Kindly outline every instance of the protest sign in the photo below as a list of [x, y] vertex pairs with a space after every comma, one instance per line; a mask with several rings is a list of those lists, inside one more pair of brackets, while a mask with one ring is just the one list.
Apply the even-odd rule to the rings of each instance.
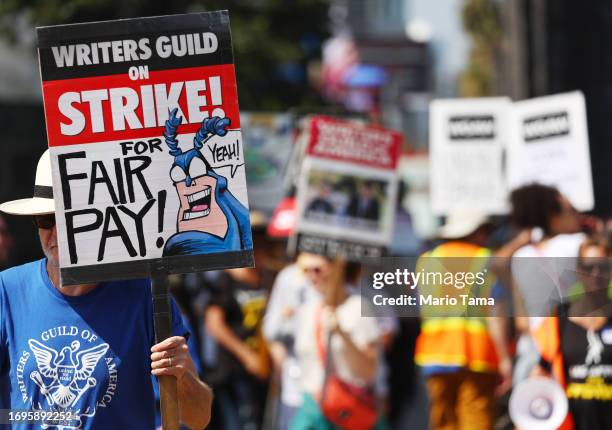
[[588, 211], [594, 207], [594, 199], [585, 104], [584, 95], [580, 92], [572, 92], [522, 101], [514, 103], [511, 130], [511, 137], [508, 148], [508, 181], [510, 190], [525, 184], [536, 182], [554, 186], [560, 190], [579, 211]]
[[61, 274], [63, 285], [147, 276], [156, 268], [172, 273], [217, 269], [252, 265], [252, 248], [241, 132], [228, 14], [224, 11], [38, 28], [38, 45], [48, 140], [51, 154]]
[[430, 150], [431, 172], [431, 195], [433, 212], [439, 215], [446, 215], [451, 211], [460, 207], [467, 207], [480, 210], [490, 214], [504, 214], [507, 210], [506, 196], [507, 191], [503, 168], [504, 154], [507, 138], [508, 115], [512, 112], [509, 98], [494, 98], [439, 100], [433, 101], [430, 106]]
[[261, 211], [270, 215], [285, 195], [287, 189], [285, 181], [280, 180], [284, 175], [293, 150], [293, 129], [294, 117], [290, 114], [280, 114], [260, 112], [241, 112], [241, 124], [243, 131], [243, 136], [246, 165], [246, 174], [249, 179], [249, 198], [251, 209]]
[[437, 232], [438, 226], [437, 218], [433, 215], [431, 207], [430, 188], [430, 177], [431, 165], [428, 154], [418, 153], [404, 155], [400, 159], [398, 165], [399, 179], [404, 181], [407, 189], [406, 196], [403, 201], [405, 210], [409, 211], [411, 218], [411, 225], [417, 237], [422, 238], [433, 238]]
[[358, 261], [364, 258], [381, 256], [391, 242], [396, 201], [397, 185], [396, 168], [402, 144], [402, 135], [397, 132], [322, 116], [312, 117], [307, 127], [308, 133], [306, 154], [299, 180], [297, 196], [298, 234], [296, 246], [298, 250], [332, 256], [337, 256]]

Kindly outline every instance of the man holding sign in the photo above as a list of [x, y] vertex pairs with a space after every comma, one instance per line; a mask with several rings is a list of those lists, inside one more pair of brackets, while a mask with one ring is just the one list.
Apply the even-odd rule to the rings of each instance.
[[[185, 334], [175, 304], [168, 301], [167, 274], [252, 266], [253, 254], [236, 83], [227, 10], [222, 11], [37, 28], [38, 46], [49, 150], [39, 165], [34, 198], [5, 204], [0, 210], [13, 214], [35, 215], [46, 259], [2, 273], [0, 280], [0, 365], [9, 370], [2, 399], [9, 406], [44, 413], [63, 412], [67, 424], [54, 421], [49, 425], [63, 429], [119, 428], [124, 429], [152, 428], [153, 413], [149, 360], [152, 374], [159, 376], [163, 427], [174, 430], [179, 419], [192, 428], [202, 428], [209, 421], [211, 392], [198, 378], [185, 343]], [[151, 277], [153, 283], [138, 281], [124, 280]]]
[[155, 414], [151, 373], [156, 376], [171, 375], [177, 377], [179, 408], [182, 422], [194, 429], [203, 429], [210, 419], [212, 392], [198, 377], [186, 344], [187, 331], [181, 322], [178, 309], [172, 301], [174, 336], [154, 345], [152, 301], [149, 281], [121, 281], [63, 287], [60, 282], [59, 259], [49, 153], [45, 152], [38, 164], [34, 197], [0, 204], [0, 211], [15, 215], [32, 216], [37, 227], [45, 259], [0, 272], [0, 363], [1, 409], [39, 412], [30, 419], [21, 419], [16, 414], [0, 417], [4, 424], [24, 424], [24, 428], [41, 428], [86, 429], [150, 429], [154, 427]]

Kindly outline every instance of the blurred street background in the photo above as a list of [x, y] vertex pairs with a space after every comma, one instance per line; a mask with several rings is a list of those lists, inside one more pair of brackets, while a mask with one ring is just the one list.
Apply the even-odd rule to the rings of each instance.
[[[292, 202], [299, 173], [299, 139], [304, 119], [311, 115], [324, 115], [384, 127], [404, 135], [397, 171], [399, 186], [391, 254], [416, 257], [440, 244], [443, 239], [469, 238], [509, 258], [520, 248], [543, 239], [519, 234], [534, 228], [542, 228], [545, 239], [579, 231], [604, 237], [612, 209], [612, 56], [612, 1], [592, 0], [588, 3], [569, 0], [184, 0], [162, 1], [126, 0], [2, 0], [0, 10], [0, 202], [31, 195], [37, 160], [47, 145], [34, 27], [38, 26], [227, 9], [230, 15], [257, 269], [175, 276], [172, 280], [173, 291], [194, 334], [191, 347], [203, 377], [217, 392], [210, 429], [294, 428], [330, 429], [328, 422], [299, 427], [305, 405], [300, 394], [300, 354], [309, 348], [299, 338], [298, 328], [279, 327], [292, 319], [297, 310], [312, 300], [290, 285], [318, 285], [320, 276], [335, 260], [318, 260], [313, 254], [296, 257], [287, 251], [295, 215]], [[433, 211], [430, 196], [430, 102], [437, 99], [506, 96], [515, 101], [577, 90], [585, 94], [594, 207], [580, 216], [580, 227], [552, 229], [552, 217], [564, 213], [564, 197], [553, 192], [554, 209], [542, 207], [544, 224], [520, 218], [521, 209], [543, 205], [551, 190], [539, 190], [516, 197], [506, 214], [497, 214], [485, 221], [470, 213], [473, 230], [463, 226], [462, 234], [441, 235], [440, 225], [451, 225], [452, 216], [441, 217]], [[441, 428], [514, 428], [507, 415], [508, 389], [494, 398], [496, 411], [488, 422], [446, 426], [430, 420], [445, 399], [435, 398], [435, 373], [426, 362], [415, 364], [415, 349], [422, 323], [418, 319], [389, 317], [378, 320], [376, 331], [383, 340], [376, 372], [377, 397], [384, 419], [376, 428], [412, 429]], [[0, 270], [42, 257], [36, 232], [29, 220], [0, 216]], [[502, 342], [510, 346], [502, 355], [517, 364], [519, 353], [514, 344], [529, 329], [513, 320], [504, 322]], [[347, 284], [358, 285], [358, 277], [368, 270], [349, 263], [344, 272]], [[503, 384], [511, 372], [501, 359], [496, 384]], [[470, 236], [487, 223], [485, 242]], [[321, 194], [341, 187], [321, 180]], [[579, 257], [581, 242], [568, 257]], [[491, 381], [478, 379], [476, 386], [486, 386]], [[365, 191], [373, 185], [358, 183]], [[248, 301], [240, 291], [249, 291]]]
[[[612, 41], [612, 7], [607, 1], [594, 1], [586, 8], [572, 1], [520, 0], [379, 0], [215, 2], [180, 1], [27, 1], [10, 0], [0, 4], [0, 117], [4, 141], [0, 163], [0, 200], [4, 201], [21, 196], [30, 189], [36, 161], [45, 144], [45, 127], [35, 43], [34, 26], [180, 13], [225, 8], [230, 12], [241, 112], [291, 113], [290, 125], [306, 113], [375, 117], [383, 126], [403, 132], [405, 138], [399, 176], [410, 185], [406, 202], [419, 237], [431, 236], [437, 222], [428, 210], [428, 104], [434, 98], [506, 95], [516, 100], [579, 89], [586, 95], [596, 213], [611, 212], [612, 176], [608, 173], [612, 160], [612, 148], [608, 143], [612, 130], [609, 125], [611, 70], [606, 54]], [[27, 261], [39, 252], [27, 225], [15, 225], [21, 240], [13, 256], [15, 262]], [[261, 171], [270, 168], [249, 163], [249, 169]], [[258, 199], [251, 198], [251, 207], [257, 209]], [[271, 213], [268, 203], [263, 211]]]

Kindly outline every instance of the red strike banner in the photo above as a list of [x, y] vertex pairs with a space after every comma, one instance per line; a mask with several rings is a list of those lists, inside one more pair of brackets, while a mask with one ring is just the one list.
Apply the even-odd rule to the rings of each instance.
[[127, 73], [121, 74], [49, 81], [43, 81], [44, 102], [49, 143], [50, 147], [107, 141], [138, 139], [162, 134], [169, 110], [179, 106], [178, 115], [186, 119], [181, 131], [185, 133], [196, 132], [204, 118], [215, 116], [232, 118], [232, 128], [240, 128], [235, 75], [233, 63], [211, 66], [175, 69], [149, 72], [147, 80], [131, 80]]
[[396, 168], [400, 153], [403, 139], [401, 133], [377, 127], [361, 125], [350, 122], [322, 116], [312, 118], [311, 124], [310, 137], [307, 153], [312, 156], [366, 165], [374, 167], [392, 170]]

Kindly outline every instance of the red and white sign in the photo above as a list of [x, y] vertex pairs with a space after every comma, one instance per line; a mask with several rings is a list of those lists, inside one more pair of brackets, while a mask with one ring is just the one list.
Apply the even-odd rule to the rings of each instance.
[[297, 248], [301, 251], [344, 257], [349, 260], [362, 260], [368, 257], [380, 257], [391, 243], [396, 202], [397, 184], [396, 170], [403, 140], [402, 135], [396, 131], [328, 117], [317, 116], [312, 118], [306, 129], [308, 131], [306, 153], [299, 178], [297, 197]]
[[312, 156], [330, 159], [384, 169], [396, 169], [403, 140], [401, 133], [383, 128], [363, 125], [327, 117], [314, 117], [311, 122], [310, 138], [307, 153]]
[[177, 116], [184, 117], [181, 132], [194, 133], [199, 129], [203, 118], [218, 116], [232, 118], [232, 128], [240, 128], [240, 124], [234, 68], [232, 64], [148, 72], [148, 79], [133, 81], [127, 73], [115, 75], [91, 77], [43, 82], [44, 104], [47, 123], [49, 147], [146, 138], [154, 135], [161, 136], [170, 110], [178, 106]]
[[228, 16], [225, 11], [38, 28], [39, 54], [46, 121], [52, 168], [61, 275], [64, 285], [148, 276], [153, 267], [171, 273], [249, 266], [253, 260], [242, 138]]

